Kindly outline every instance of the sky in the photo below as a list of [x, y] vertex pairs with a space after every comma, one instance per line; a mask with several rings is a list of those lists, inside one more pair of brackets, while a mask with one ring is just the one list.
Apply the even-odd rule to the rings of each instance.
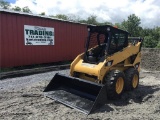
[[160, 26], [160, 0], [8, 0], [6, 1], [10, 2], [12, 7], [16, 6], [23, 7], [28, 6], [34, 14], [39, 14], [45, 11], [46, 15], [67, 14], [65, 15], [72, 14], [78, 16], [82, 19], [86, 19], [88, 16], [92, 15], [96, 15], [99, 22], [105, 22], [105, 21], [113, 23], [119, 23], [123, 21], [123, 20], [127, 20], [127, 17], [132, 14], [134, 14], [140, 18], [141, 20], [141, 26], [146, 28], [152, 28], [156, 26]]

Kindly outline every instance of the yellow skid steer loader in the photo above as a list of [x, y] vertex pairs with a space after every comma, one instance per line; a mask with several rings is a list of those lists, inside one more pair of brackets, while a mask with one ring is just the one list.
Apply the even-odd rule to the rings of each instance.
[[85, 52], [77, 56], [71, 64], [70, 69], [70, 76], [67, 76], [57, 73], [50, 82], [44, 91], [45, 96], [60, 102], [68, 106], [79, 110], [84, 113], [88, 114], [107, 102], [108, 99], [113, 100], [111, 99], [116, 99], [120, 98], [124, 90], [132, 90], [137, 88], [139, 83], [139, 73], [140, 69], [141, 53], [142, 39], [139, 37], [129, 37], [129, 32], [114, 27], [109, 25], [103, 26], [88, 26], [88, 35], [86, 43], [86, 48]]

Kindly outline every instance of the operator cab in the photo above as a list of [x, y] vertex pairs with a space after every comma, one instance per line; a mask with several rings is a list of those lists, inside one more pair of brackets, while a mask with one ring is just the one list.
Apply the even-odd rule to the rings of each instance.
[[128, 46], [128, 32], [124, 31], [109, 25], [104, 25], [106, 26], [88, 26], [88, 38], [86, 44], [86, 49], [84, 57], [84, 62], [90, 63], [97, 64], [102, 61], [104, 61], [105, 57], [113, 54], [123, 49], [124, 47]]

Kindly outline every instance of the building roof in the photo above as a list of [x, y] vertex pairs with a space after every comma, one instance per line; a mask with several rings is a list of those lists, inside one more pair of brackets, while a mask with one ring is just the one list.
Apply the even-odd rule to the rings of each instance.
[[[43, 15], [34, 14], [30, 13], [20, 12], [11, 10], [3, 9], [0, 8], [0, 12], [4, 12], [14, 14], [24, 15], [29, 16], [37, 17], [49, 19], [54, 20], [65, 22], [73, 23], [85, 25], [92, 25], [90, 24], [82, 23], [78, 22], [65, 20], [51, 17]], [[93, 24], [93, 26], [94, 26], [94, 25]]]

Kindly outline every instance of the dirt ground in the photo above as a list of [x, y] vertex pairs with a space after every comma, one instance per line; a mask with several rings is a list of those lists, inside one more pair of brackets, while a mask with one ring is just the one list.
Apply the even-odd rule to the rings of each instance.
[[142, 65], [143, 69], [154, 71], [160, 71], [160, 49], [149, 49], [145, 48], [147, 49], [142, 49], [142, 62], [141, 67]]
[[[43, 91], [49, 82], [56, 72], [59, 72], [64, 74], [68, 74], [70, 70], [65, 70], [34, 75], [14, 78], [5, 79], [0, 82], [0, 120], [76, 120], [74, 119], [81, 120], [131, 120], [135, 120], [139, 119], [148, 120], [146, 119], [155, 120], [160, 120], [160, 71], [156, 71], [158, 67], [152, 67], [154, 66], [158, 66], [160, 65], [159, 61], [150, 61], [159, 64], [157, 65], [153, 64], [153, 66], [149, 67], [150, 62], [147, 53], [146, 51], [145, 60], [143, 56], [143, 62], [148, 61], [148, 64], [144, 63], [142, 64], [144, 68], [149, 68], [148, 71], [146, 69], [142, 69], [140, 73], [140, 81], [139, 86], [136, 90], [127, 92], [124, 93], [121, 99], [114, 101], [108, 101], [108, 103], [88, 116], [74, 109], [68, 107], [62, 104], [45, 97], [44, 96]], [[160, 54], [160, 51], [155, 54]], [[144, 52], [143, 55], [144, 57]], [[158, 59], [153, 59], [156, 60]]]

